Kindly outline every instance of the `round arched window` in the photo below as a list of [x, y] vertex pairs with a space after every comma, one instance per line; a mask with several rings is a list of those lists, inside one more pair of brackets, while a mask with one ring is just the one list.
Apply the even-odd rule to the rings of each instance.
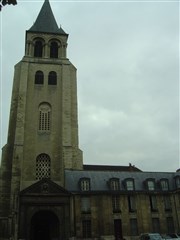
[[50, 73], [49, 71], [48, 80], [48, 85], [57, 85], [57, 76], [56, 72], [52, 71]]
[[44, 131], [42, 132], [46, 131], [44, 132], [50, 131], [50, 126], [51, 110], [51, 106], [47, 103], [41, 103], [39, 107], [39, 131]]
[[58, 43], [54, 41], [50, 43], [50, 58], [58, 58]]
[[35, 84], [43, 84], [44, 82], [44, 75], [42, 71], [37, 71], [35, 75]]
[[41, 40], [37, 40], [35, 41], [34, 52], [34, 57], [42, 57], [43, 49], [43, 44]]
[[44, 153], [43, 153], [39, 155], [38, 155], [36, 159], [36, 179], [39, 180], [43, 178], [50, 178], [50, 159], [49, 155], [48, 155]]

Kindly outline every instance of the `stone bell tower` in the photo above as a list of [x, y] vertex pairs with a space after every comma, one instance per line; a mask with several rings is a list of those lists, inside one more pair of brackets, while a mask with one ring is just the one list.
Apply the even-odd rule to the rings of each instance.
[[76, 80], [76, 69], [66, 56], [68, 35], [63, 29], [58, 27], [48, 0], [45, 1], [33, 26], [26, 32], [25, 55], [20, 62], [15, 65], [14, 81], [13, 86], [7, 144], [2, 148], [2, 157], [0, 173], [0, 192], [1, 196], [0, 203], [0, 217], [7, 217], [11, 215], [19, 192], [44, 178], [49, 179], [64, 188], [64, 169], [74, 169], [79, 170], [83, 168], [82, 157], [82, 153], [78, 145], [77, 97]]

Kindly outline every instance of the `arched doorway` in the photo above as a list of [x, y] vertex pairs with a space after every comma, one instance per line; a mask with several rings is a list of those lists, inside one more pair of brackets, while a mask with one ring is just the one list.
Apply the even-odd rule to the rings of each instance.
[[53, 212], [45, 210], [41, 210], [41, 211], [36, 212], [33, 216], [31, 220], [31, 230], [30, 237], [31, 235], [31, 240], [50, 240], [54, 239], [58, 240], [59, 238], [59, 220], [58, 218]]

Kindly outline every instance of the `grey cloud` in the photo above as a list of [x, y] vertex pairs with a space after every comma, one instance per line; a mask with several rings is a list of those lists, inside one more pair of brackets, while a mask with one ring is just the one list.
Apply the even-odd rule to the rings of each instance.
[[[68, 56], [70, 60], [77, 68], [79, 113], [80, 147], [84, 152], [84, 162], [90, 164], [113, 164], [126, 165], [130, 162], [143, 170], [154, 171], [174, 171], [180, 167], [179, 160], [179, 128], [178, 124], [179, 118], [179, 50], [178, 3], [148, 3], [144, 2], [124, 3], [98, 3], [52, 2], [51, 4], [57, 21], [69, 35]], [[41, 2], [36, 3], [36, 8], [29, 3], [21, 2], [16, 7], [4, 9], [3, 16], [3, 52], [2, 97], [3, 101], [2, 105], [4, 114], [2, 118], [3, 134], [2, 146], [6, 142], [8, 116], [12, 82], [13, 65], [21, 59], [24, 53], [24, 39], [25, 31], [33, 24], [41, 6]], [[15, 37], [17, 45], [15, 49], [11, 40]], [[10, 23], [8, 20], [10, 16], [15, 20]]]

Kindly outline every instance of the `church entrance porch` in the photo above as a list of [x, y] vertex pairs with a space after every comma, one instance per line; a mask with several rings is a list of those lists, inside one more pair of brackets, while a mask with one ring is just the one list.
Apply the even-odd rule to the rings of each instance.
[[70, 193], [60, 186], [53, 182], [49, 179], [43, 179], [39, 181], [20, 192], [19, 200], [18, 223], [18, 235], [17, 239], [34, 240], [64, 240], [69, 239], [70, 235]]
[[34, 214], [31, 220], [30, 237], [31, 240], [44, 240], [59, 239], [60, 233], [59, 225], [59, 221], [58, 217], [52, 212], [43, 210], [45, 211], [40, 211]]

